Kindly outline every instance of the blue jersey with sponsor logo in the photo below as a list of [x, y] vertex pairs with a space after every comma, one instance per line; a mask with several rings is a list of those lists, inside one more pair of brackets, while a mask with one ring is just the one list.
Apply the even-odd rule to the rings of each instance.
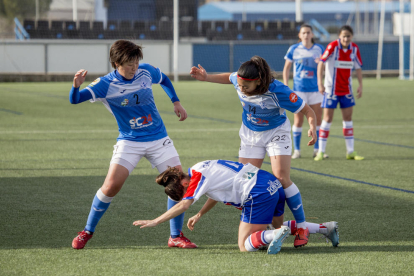
[[276, 128], [281, 125], [286, 121], [286, 114], [285, 109], [286, 109], [293, 113], [298, 113], [305, 106], [305, 102], [293, 92], [290, 88], [279, 81], [275, 80], [271, 83], [267, 92], [261, 95], [247, 96], [240, 91], [237, 81], [237, 74], [236, 72], [230, 75], [230, 80], [236, 89], [243, 108], [243, 112], [242, 119], [245, 126], [254, 131], [264, 131]]
[[310, 49], [306, 48], [301, 42], [291, 46], [286, 54], [285, 59], [293, 62], [294, 64], [293, 72], [294, 76], [293, 79], [294, 81], [293, 90], [299, 92], [318, 92], [317, 77], [317, 68], [320, 58], [324, 51], [323, 45], [318, 44], [314, 44]]
[[116, 70], [102, 77], [97, 79], [86, 88], [91, 92], [92, 96], [91, 102], [101, 101], [116, 119], [120, 133], [117, 140], [127, 140], [141, 142], [146, 142], [158, 140], [167, 136], [167, 132], [163, 122], [155, 104], [151, 85], [155, 83], [159, 84], [162, 80], [162, 74], [159, 68], [156, 68], [148, 64], [142, 63], [139, 67], [133, 79], [129, 80], [124, 79]]

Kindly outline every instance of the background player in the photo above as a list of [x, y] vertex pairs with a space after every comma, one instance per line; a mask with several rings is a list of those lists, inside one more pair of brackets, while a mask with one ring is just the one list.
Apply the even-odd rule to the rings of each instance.
[[[143, 57], [142, 48], [134, 43], [124, 40], [118, 40], [110, 48], [110, 61], [114, 71], [94, 81], [85, 89], [79, 91], [80, 85], [84, 82], [87, 71], [81, 70], [76, 73], [73, 82], [73, 86], [70, 92], [70, 103], [75, 104], [88, 100], [92, 102], [101, 101], [114, 116], [118, 124], [119, 134], [114, 150], [108, 173], [103, 184], [94, 197], [85, 229], [77, 234], [72, 243], [74, 249], [82, 249], [92, 236], [99, 221], [108, 208], [115, 195], [119, 192], [127, 178], [142, 157], [147, 158], [152, 165], [162, 172], [170, 166], [182, 171], [180, 160], [172, 141], [169, 137], [160, 115], [155, 105], [152, 90], [152, 83], [160, 84], [170, 98], [174, 105], [174, 111], [182, 122], [187, 118], [187, 113], [181, 105], [170, 80], [159, 69], [147, 64], [138, 64]], [[184, 214], [171, 220], [170, 224], [171, 236], [168, 243], [169, 247], [196, 248], [195, 244], [190, 242], [181, 232]], [[175, 205], [175, 201], [168, 199], [168, 209]]]
[[[359, 85], [357, 92], [357, 98], [362, 97], [362, 62], [360, 52], [358, 46], [352, 42], [353, 34], [353, 29], [349, 26], [345, 25], [340, 28], [339, 33], [339, 39], [334, 41], [329, 44], [318, 65], [318, 82], [319, 92], [324, 95], [322, 106], [324, 109], [324, 117], [321, 126], [319, 138], [319, 150], [317, 156], [313, 159], [317, 161], [323, 160], [330, 128], [332, 122], [335, 109], [339, 102], [342, 113], [343, 123], [343, 134], [345, 138], [347, 152], [346, 159], [363, 160], [364, 157], [358, 156], [354, 149], [354, 138], [352, 116], [355, 100], [352, 87], [352, 70], [355, 69]], [[326, 63], [325, 80], [323, 84], [323, 73]]]
[[[285, 65], [283, 71], [283, 80], [285, 85], [288, 85], [290, 70], [293, 62], [294, 65], [293, 74], [293, 91], [311, 107], [315, 113], [317, 122], [316, 132], [316, 136], [319, 137], [319, 130], [322, 119], [322, 112], [321, 103], [324, 97], [318, 92], [317, 75], [317, 67], [321, 56], [324, 51], [323, 45], [315, 44], [313, 37], [313, 27], [307, 24], [303, 24], [299, 31], [299, 43], [292, 45], [289, 49], [285, 57]], [[303, 120], [303, 114], [297, 113], [294, 116], [294, 122], [292, 127], [294, 151], [291, 158], [295, 159], [301, 157], [300, 148]], [[313, 157], [315, 157], [318, 151], [319, 145], [318, 140], [314, 145], [314, 152]]]
[[271, 161], [272, 171], [282, 184], [286, 195], [286, 201], [298, 224], [298, 229], [295, 240], [295, 247], [300, 247], [307, 244], [309, 232], [306, 226], [301, 196], [298, 187], [290, 180], [291, 147], [290, 122], [286, 115], [285, 109], [295, 113], [301, 113], [307, 117], [310, 127], [308, 135], [311, 139], [307, 145], [313, 145], [316, 141], [316, 117], [312, 109], [286, 85], [274, 79], [274, 75], [266, 61], [258, 56], [254, 56], [248, 61], [242, 64], [236, 73], [208, 74], [202, 66], [192, 67], [190, 73], [192, 77], [198, 80], [224, 84], [233, 84], [237, 92], [243, 108], [242, 125], [239, 134], [241, 141], [239, 152], [239, 162], [244, 164], [249, 163], [260, 169], [267, 151]]
[[[237, 162], [225, 160], [208, 160], [197, 164], [190, 168], [188, 175], [172, 168], [158, 176], [156, 182], [165, 187], [165, 191], [170, 197], [183, 200], [173, 208], [154, 220], [141, 220], [133, 222], [134, 226], [144, 225], [140, 228], [155, 226], [186, 210], [204, 194], [209, 198], [199, 212], [188, 220], [187, 227], [192, 230], [201, 217], [214, 207], [218, 201], [237, 207], [242, 210], [239, 228], [238, 243], [240, 251], [256, 251], [262, 246], [269, 244], [268, 253], [273, 254], [278, 253], [283, 242], [290, 232], [289, 228], [282, 226], [283, 219], [285, 195], [280, 182], [271, 174], [257, 168], [250, 164], [243, 165]], [[266, 223], [271, 223], [279, 229], [268, 231]], [[337, 226], [329, 230], [332, 237], [337, 233]], [[326, 235], [328, 235], [328, 228], [324, 228]]]

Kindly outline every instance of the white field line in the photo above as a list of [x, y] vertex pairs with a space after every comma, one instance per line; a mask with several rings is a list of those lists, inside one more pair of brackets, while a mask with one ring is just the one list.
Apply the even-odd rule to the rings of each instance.
[[[20, 131], [16, 131], [0, 130], [0, 135], [15, 134], [66, 134], [87, 133], [118, 133], [118, 131], [114, 129], [114, 130], [103, 129], [101, 130], [96, 130], [36, 130]], [[228, 132], [239, 131], [239, 128], [227, 128], [199, 129], [193, 129], [195, 128], [187, 129], [182, 129], [168, 128], [166, 132]], [[410, 128], [414, 128], [414, 125], [383, 125], [375, 126], [369, 125], [371, 126], [354, 126], [355, 129], [386, 129], [390, 128], [395, 129]], [[342, 129], [342, 126], [332, 126], [331, 129]], [[306, 127], [303, 128], [306, 129]]]

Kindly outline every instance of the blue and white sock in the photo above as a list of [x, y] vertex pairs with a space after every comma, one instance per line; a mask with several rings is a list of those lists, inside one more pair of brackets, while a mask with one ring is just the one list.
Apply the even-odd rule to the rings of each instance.
[[294, 150], [300, 151], [300, 146], [302, 131], [302, 127], [300, 127], [292, 126], [293, 140]]
[[114, 197], [109, 197], [103, 194], [103, 192], [99, 189], [96, 194], [94, 198], [88, 218], [87, 223], [84, 230], [93, 233], [99, 221], [108, 208], [113, 198]]
[[285, 189], [284, 190], [286, 197], [286, 201], [289, 208], [291, 210], [296, 221], [297, 228], [302, 228], [306, 229], [305, 213], [304, 212], [301, 196], [300, 192], [297, 186], [293, 183], [292, 184], [292, 185]]
[[[172, 238], [176, 238], [180, 236], [180, 233], [182, 229], [184, 221], [184, 217], [185, 213], [182, 213], [182, 214], [174, 218], [170, 219], [170, 233]], [[168, 197], [168, 210], [170, 209], [178, 203], [180, 202], [176, 201], [175, 201]]]
[[317, 139], [315, 144], [314, 145], [314, 149], [316, 152], [319, 148], [319, 134], [320, 126], [317, 126], [316, 129], [316, 133]]

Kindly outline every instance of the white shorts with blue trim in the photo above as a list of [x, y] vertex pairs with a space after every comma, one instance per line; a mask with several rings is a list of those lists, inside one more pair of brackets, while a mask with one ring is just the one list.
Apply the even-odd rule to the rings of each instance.
[[174, 146], [172, 139], [167, 136], [161, 139], [149, 142], [139, 142], [124, 140], [120, 140], [114, 145], [114, 149], [112, 159], [110, 163], [115, 163], [123, 166], [127, 168], [130, 174], [134, 168], [135, 168], [142, 157], [145, 157], [151, 164], [153, 168], [158, 166], [168, 160], [172, 160], [172, 164], [165, 164], [171, 167], [174, 167], [181, 164], [179, 160], [179, 156]]
[[270, 156], [289, 155], [289, 157], [292, 153], [291, 130], [291, 126], [290, 122], [287, 117], [286, 120], [283, 124], [276, 128], [265, 131], [260, 131], [260, 132], [251, 130], [242, 124], [239, 134], [241, 141], [239, 152], [239, 157], [245, 158], [264, 159], [266, 153]]
[[317, 92], [302, 92], [294, 91], [303, 101], [309, 105], [313, 105], [322, 103], [323, 99], [323, 95], [321, 93]]

